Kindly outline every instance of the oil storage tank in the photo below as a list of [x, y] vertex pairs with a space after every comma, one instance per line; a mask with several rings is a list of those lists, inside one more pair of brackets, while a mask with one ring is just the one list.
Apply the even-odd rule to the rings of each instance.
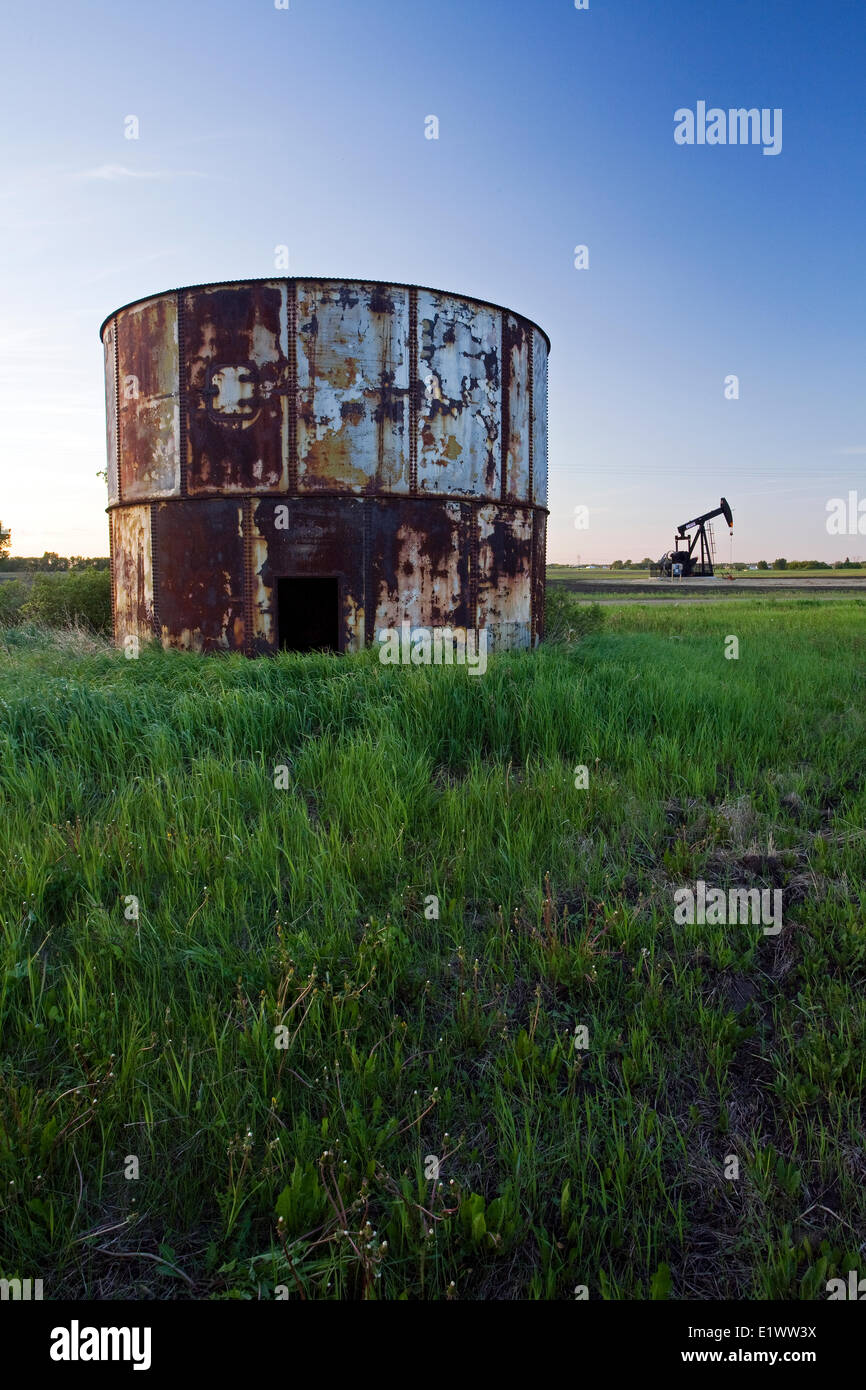
[[281, 649], [353, 651], [373, 642], [378, 631], [410, 622], [413, 626], [487, 629], [488, 650], [534, 646], [542, 636], [547, 505], [547, 337], [532, 321], [499, 306], [434, 289], [383, 282], [279, 278], [192, 286], [155, 295], [118, 308], [102, 325], [106, 377], [109, 516], [115, 640], [158, 638], [165, 647], [271, 654]]

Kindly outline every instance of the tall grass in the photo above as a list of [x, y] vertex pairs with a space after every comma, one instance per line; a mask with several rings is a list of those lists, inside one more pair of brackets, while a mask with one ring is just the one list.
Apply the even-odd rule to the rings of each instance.
[[[386, 1298], [495, 1297], [649, 1297], [682, 1297], [818, 1297], [830, 1275], [854, 1268], [866, 1216], [861, 1103], [866, 1072], [863, 903], [866, 608], [861, 602], [727, 602], [612, 611], [603, 630], [535, 652], [497, 655], [480, 679], [461, 668], [383, 668], [372, 651], [357, 657], [202, 658], [147, 649], [133, 662], [100, 641], [13, 627], [0, 638], [0, 1017], [2, 1029], [0, 1274], [44, 1278], [47, 1296]], [[786, 928], [774, 939], [754, 927], [673, 926], [672, 887], [701, 877], [712, 883], [782, 886]], [[727, 635], [739, 637], [739, 660], [724, 659]], [[724, 1178], [726, 1155], [740, 1160], [739, 1180]]]

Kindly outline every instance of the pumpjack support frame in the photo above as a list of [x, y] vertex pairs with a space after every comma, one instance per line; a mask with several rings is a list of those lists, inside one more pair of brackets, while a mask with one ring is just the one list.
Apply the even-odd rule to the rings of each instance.
[[732, 535], [733, 523], [732, 509], [723, 496], [718, 507], [706, 513], [680, 524], [674, 539], [674, 548], [663, 556], [657, 564], [662, 576], [671, 577], [674, 565], [680, 565], [682, 577], [714, 577], [714, 559], [712, 533], [709, 523], [718, 516], [723, 516]]

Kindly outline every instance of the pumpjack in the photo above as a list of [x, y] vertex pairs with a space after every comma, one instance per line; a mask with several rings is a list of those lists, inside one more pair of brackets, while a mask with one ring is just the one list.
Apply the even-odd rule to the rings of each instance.
[[[671, 577], [674, 572], [674, 566], [679, 566], [682, 577], [712, 577], [714, 573], [715, 548], [711, 523], [714, 518], [723, 515], [732, 536], [733, 527], [732, 511], [726, 499], [722, 496], [719, 507], [679, 525], [674, 541], [674, 549], [666, 553], [658, 562], [658, 569], [663, 576]], [[699, 556], [695, 549], [699, 546]]]

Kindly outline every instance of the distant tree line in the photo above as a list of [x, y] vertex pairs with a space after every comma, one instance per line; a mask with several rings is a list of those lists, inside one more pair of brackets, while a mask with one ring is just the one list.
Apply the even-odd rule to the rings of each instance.
[[[771, 566], [764, 560], [758, 562], [757, 568], [763, 570], [771, 568], [778, 570], [797, 570], [816, 569], [820, 570], [843, 569], [858, 569], [863, 567], [863, 561], [847, 559], [833, 562], [827, 562], [815, 560], [788, 560], [782, 557], [774, 560]], [[744, 568], [736, 565], [732, 568]]]
[[108, 570], [111, 562], [108, 557], [61, 556], [54, 552], [46, 552], [40, 557], [0, 556], [0, 571], [13, 571], [19, 573], [55, 573], [88, 570]]

